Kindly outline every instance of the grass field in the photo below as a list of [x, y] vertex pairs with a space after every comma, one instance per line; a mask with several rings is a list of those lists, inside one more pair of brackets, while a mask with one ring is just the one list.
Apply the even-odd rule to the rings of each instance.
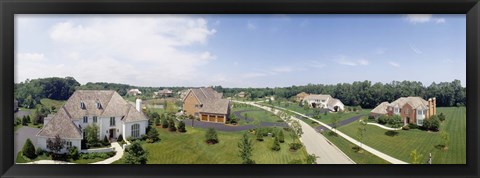
[[[389, 136], [385, 130], [376, 126], [367, 125], [366, 137], [364, 143], [369, 146], [396, 158], [407, 162], [411, 162], [410, 153], [416, 149], [418, 153], [423, 155], [422, 163], [426, 163], [428, 159], [428, 154], [432, 152], [432, 158], [433, 164], [466, 164], [466, 111], [465, 107], [450, 107], [446, 108], [437, 108], [437, 114], [444, 112], [446, 119], [441, 126], [449, 135], [449, 139], [448, 150], [442, 150], [437, 147], [442, 143], [439, 132], [429, 132], [416, 129], [398, 131], [398, 135]], [[355, 122], [339, 128], [340, 131], [354, 138], [356, 138], [359, 123]]]
[[59, 108], [63, 106], [66, 101], [58, 100], [54, 100], [46, 98], [40, 100], [40, 103], [45, 106], [49, 109], [53, 106], [58, 110]]
[[[238, 149], [237, 145], [241, 138], [243, 132], [224, 132], [218, 131], [219, 143], [213, 145], [209, 145], [204, 142], [206, 129], [194, 128], [187, 126], [187, 133], [173, 133], [161, 128], [157, 128], [160, 134], [161, 142], [150, 144], [143, 144], [143, 147], [149, 152], [148, 159], [148, 164], [239, 164], [243, 161], [238, 157]], [[293, 160], [300, 159], [303, 163], [307, 156], [307, 151], [303, 148], [295, 152], [288, 151], [288, 143], [292, 142], [290, 135], [284, 130], [285, 139], [285, 143], [281, 143], [281, 150], [277, 152], [270, 150], [273, 141], [273, 137], [264, 137], [265, 141], [261, 142], [253, 140], [255, 135], [248, 133], [253, 141], [253, 154], [252, 159], [258, 164], [286, 164]], [[124, 160], [118, 160], [115, 164], [121, 164]]]
[[260, 123], [261, 122], [279, 122], [279, 121], [283, 122], [280, 117], [270, 112], [263, 109], [247, 105], [248, 106], [243, 105], [239, 105], [241, 106], [237, 106], [232, 109], [232, 113], [238, 111], [245, 111], [247, 112], [242, 112], [241, 115], [250, 119], [253, 119], [253, 122], [248, 123], [244, 120], [242, 119], [239, 120], [238, 125], [255, 125]]

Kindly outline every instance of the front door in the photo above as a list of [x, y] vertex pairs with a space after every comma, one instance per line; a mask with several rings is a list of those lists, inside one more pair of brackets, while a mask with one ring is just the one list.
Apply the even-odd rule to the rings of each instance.
[[115, 134], [115, 129], [110, 129], [109, 132], [109, 138], [112, 139], [114, 138]]

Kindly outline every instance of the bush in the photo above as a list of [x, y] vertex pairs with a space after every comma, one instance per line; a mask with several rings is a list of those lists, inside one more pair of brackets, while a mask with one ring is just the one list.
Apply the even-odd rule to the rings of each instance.
[[391, 127], [396, 128], [398, 128], [402, 126], [403, 125], [402, 120], [402, 119], [399, 115], [395, 115], [393, 116], [388, 120], [388, 124], [392, 125], [391, 126]]
[[79, 153], [77, 147], [74, 146], [70, 148], [69, 151], [68, 156], [70, 159], [77, 160], [79, 157]]
[[175, 132], [177, 129], [175, 125], [175, 122], [172, 120], [170, 120], [169, 123], [168, 130], [172, 132]]
[[442, 113], [440, 113], [440, 115], [438, 117], [441, 122], [445, 121], [445, 117], [446, 118], [444, 114]]
[[147, 134], [146, 142], [148, 143], [152, 143], [156, 142], [160, 140], [158, 131], [154, 128], [152, 128], [152, 130], [151, 128]]
[[140, 140], [143, 141], [144, 141], [149, 137], [145, 134], [144, 134], [140, 136]]
[[402, 130], [410, 130], [410, 127], [407, 125], [406, 125], [402, 127]]
[[411, 123], [409, 123], [408, 126], [410, 129], [417, 129], [420, 127], [418, 125]]
[[128, 136], [130, 137], [127, 137], [127, 141], [132, 142], [135, 140], [132, 136]]
[[294, 150], [295, 151], [299, 149], [303, 146], [301, 143], [290, 143], [289, 145], [291, 150]]
[[120, 134], [117, 139], [117, 142], [122, 142], [123, 140], [123, 136], [124, 135]]
[[388, 121], [389, 119], [387, 115], [383, 115], [379, 117], [377, 122], [380, 124], [385, 125]]
[[435, 131], [439, 131], [441, 122], [438, 117], [435, 116], [431, 118], [431, 127], [430, 125], [429, 130]]
[[102, 142], [103, 146], [105, 146], [109, 145], [109, 141], [106, 135], [105, 134], [103, 141]]
[[215, 144], [219, 142], [217, 134], [215, 129], [213, 128], [208, 128], [208, 129], [205, 136], [206, 140], [206, 143], [211, 144]]
[[277, 137], [275, 137], [273, 144], [271, 148], [273, 151], [279, 151], [281, 149], [279, 141]]
[[158, 126], [160, 125], [160, 118], [158, 117], [156, 118], [155, 119], [155, 125]]
[[369, 121], [375, 120], [375, 117], [371, 115], [369, 115], [368, 118]]
[[284, 143], [284, 134], [282, 130], [280, 130], [278, 136], [278, 138], [280, 143]]
[[36, 156], [36, 151], [34, 146], [30, 139], [27, 139], [24, 145], [23, 144], [22, 153], [23, 155], [31, 159], [34, 159], [37, 155]]
[[256, 135], [256, 140], [259, 141], [264, 141], [264, 138], [262, 137], [264, 137], [263, 134], [264, 133], [257, 132]]
[[432, 119], [424, 119], [422, 127], [422, 129], [426, 130], [430, 130], [428, 129], [430, 128], [432, 123], [431, 120]]
[[181, 132], [186, 132], [185, 123], [184, 121], [180, 121], [178, 125], [178, 131]]
[[36, 155], [43, 155], [45, 151], [39, 147], [36, 149]]
[[163, 118], [165, 119], [162, 119], [162, 128], [168, 128], [169, 126], [169, 121], [168, 123], [167, 119]]
[[125, 153], [124, 157], [125, 163], [130, 164], [146, 164], [148, 158], [147, 155], [148, 154], [142, 147], [139, 142], [135, 142], [133, 143], [125, 149]]

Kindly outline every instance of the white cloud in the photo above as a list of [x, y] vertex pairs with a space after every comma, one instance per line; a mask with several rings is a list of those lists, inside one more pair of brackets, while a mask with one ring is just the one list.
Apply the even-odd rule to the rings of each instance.
[[247, 25], [247, 29], [251, 31], [252, 31], [257, 29], [257, 26], [250, 22], [248, 22]]
[[342, 55], [334, 57], [336, 58], [335, 60], [338, 64], [350, 66], [364, 65], [364, 66], [369, 64], [369, 61], [364, 59], [359, 59], [357, 60], [351, 59], [346, 56], [345, 56]]
[[418, 49], [415, 45], [411, 44], [409, 44], [410, 49], [416, 53], [417, 54], [421, 54], [424, 52], [422, 50]]
[[406, 20], [413, 24], [417, 24], [430, 22], [432, 21], [438, 24], [440, 23], [444, 23], [447, 21], [443, 18], [434, 18], [432, 14], [410, 14], [406, 15]]
[[[107, 82], [120, 82], [134, 85], [151, 86], [180, 85], [185, 81], [195, 81], [207, 75], [201, 68], [217, 58], [214, 54], [205, 50], [188, 50], [184, 48], [197, 45], [204, 46], [208, 43], [208, 38], [216, 33], [215, 29], [209, 28], [207, 20], [200, 18], [194, 18], [186, 16], [152, 15], [145, 16], [141, 15], [130, 15], [128, 16], [102, 16], [95, 18], [88, 18], [81, 23], [73, 21], [65, 21], [52, 26], [49, 33], [53, 51], [45, 63], [33, 66], [32, 63], [23, 63], [24, 59], [33, 56], [42, 56], [36, 55], [19, 54], [18, 57], [20, 73], [28, 76], [19, 76], [19, 79], [58, 76], [73, 76], [81, 83], [98, 81]], [[54, 70], [50, 67], [60, 64], [64, 65], [63, 69]]]
[[400, 64], [392, 61], [390, 61], [389, 64], [390, 65], [394, 67], [398, 67], [396, 68], [400, 67]]

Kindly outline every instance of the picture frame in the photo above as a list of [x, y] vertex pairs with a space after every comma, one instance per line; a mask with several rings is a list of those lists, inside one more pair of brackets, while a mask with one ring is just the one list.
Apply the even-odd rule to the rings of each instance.
[[151, 177], [289, 177], [343, 177], [360, 176], [369, 177], [373, 176], [390, 177], [478, 177], [480, 168], [478, 156], [480, 139], [478, 130], [480, 126], [477, 118], [480, 118], [479, 106], [480, 96], [479, 80], [480, 72], [480, 47], [480, 4], [478, 0], [392, 0], [388, 1], [380, 0], [268, 0], [249, 0], [245, 1], [231, 0], [120, 0], [87, 1], [73, 0], [1, 0], [0, 5], [1, 18], [0, 23], [1, 42], [0, 51], [1, 58], [0, 63], [0, 108], [1, 118], [11, 118], [12, 105], [14, 86], [14, 18], [15, 14], [441, 14], [466, 14], [467, 30], [467, 66], [467, 155], [467, 165], [461, 165], [101, 165], [97, 166], [87, 165], [22, 165], [14, 164], [13, 155], [13, 120], [7, 119], [1, 119], [0, 143], [0, 177]]

